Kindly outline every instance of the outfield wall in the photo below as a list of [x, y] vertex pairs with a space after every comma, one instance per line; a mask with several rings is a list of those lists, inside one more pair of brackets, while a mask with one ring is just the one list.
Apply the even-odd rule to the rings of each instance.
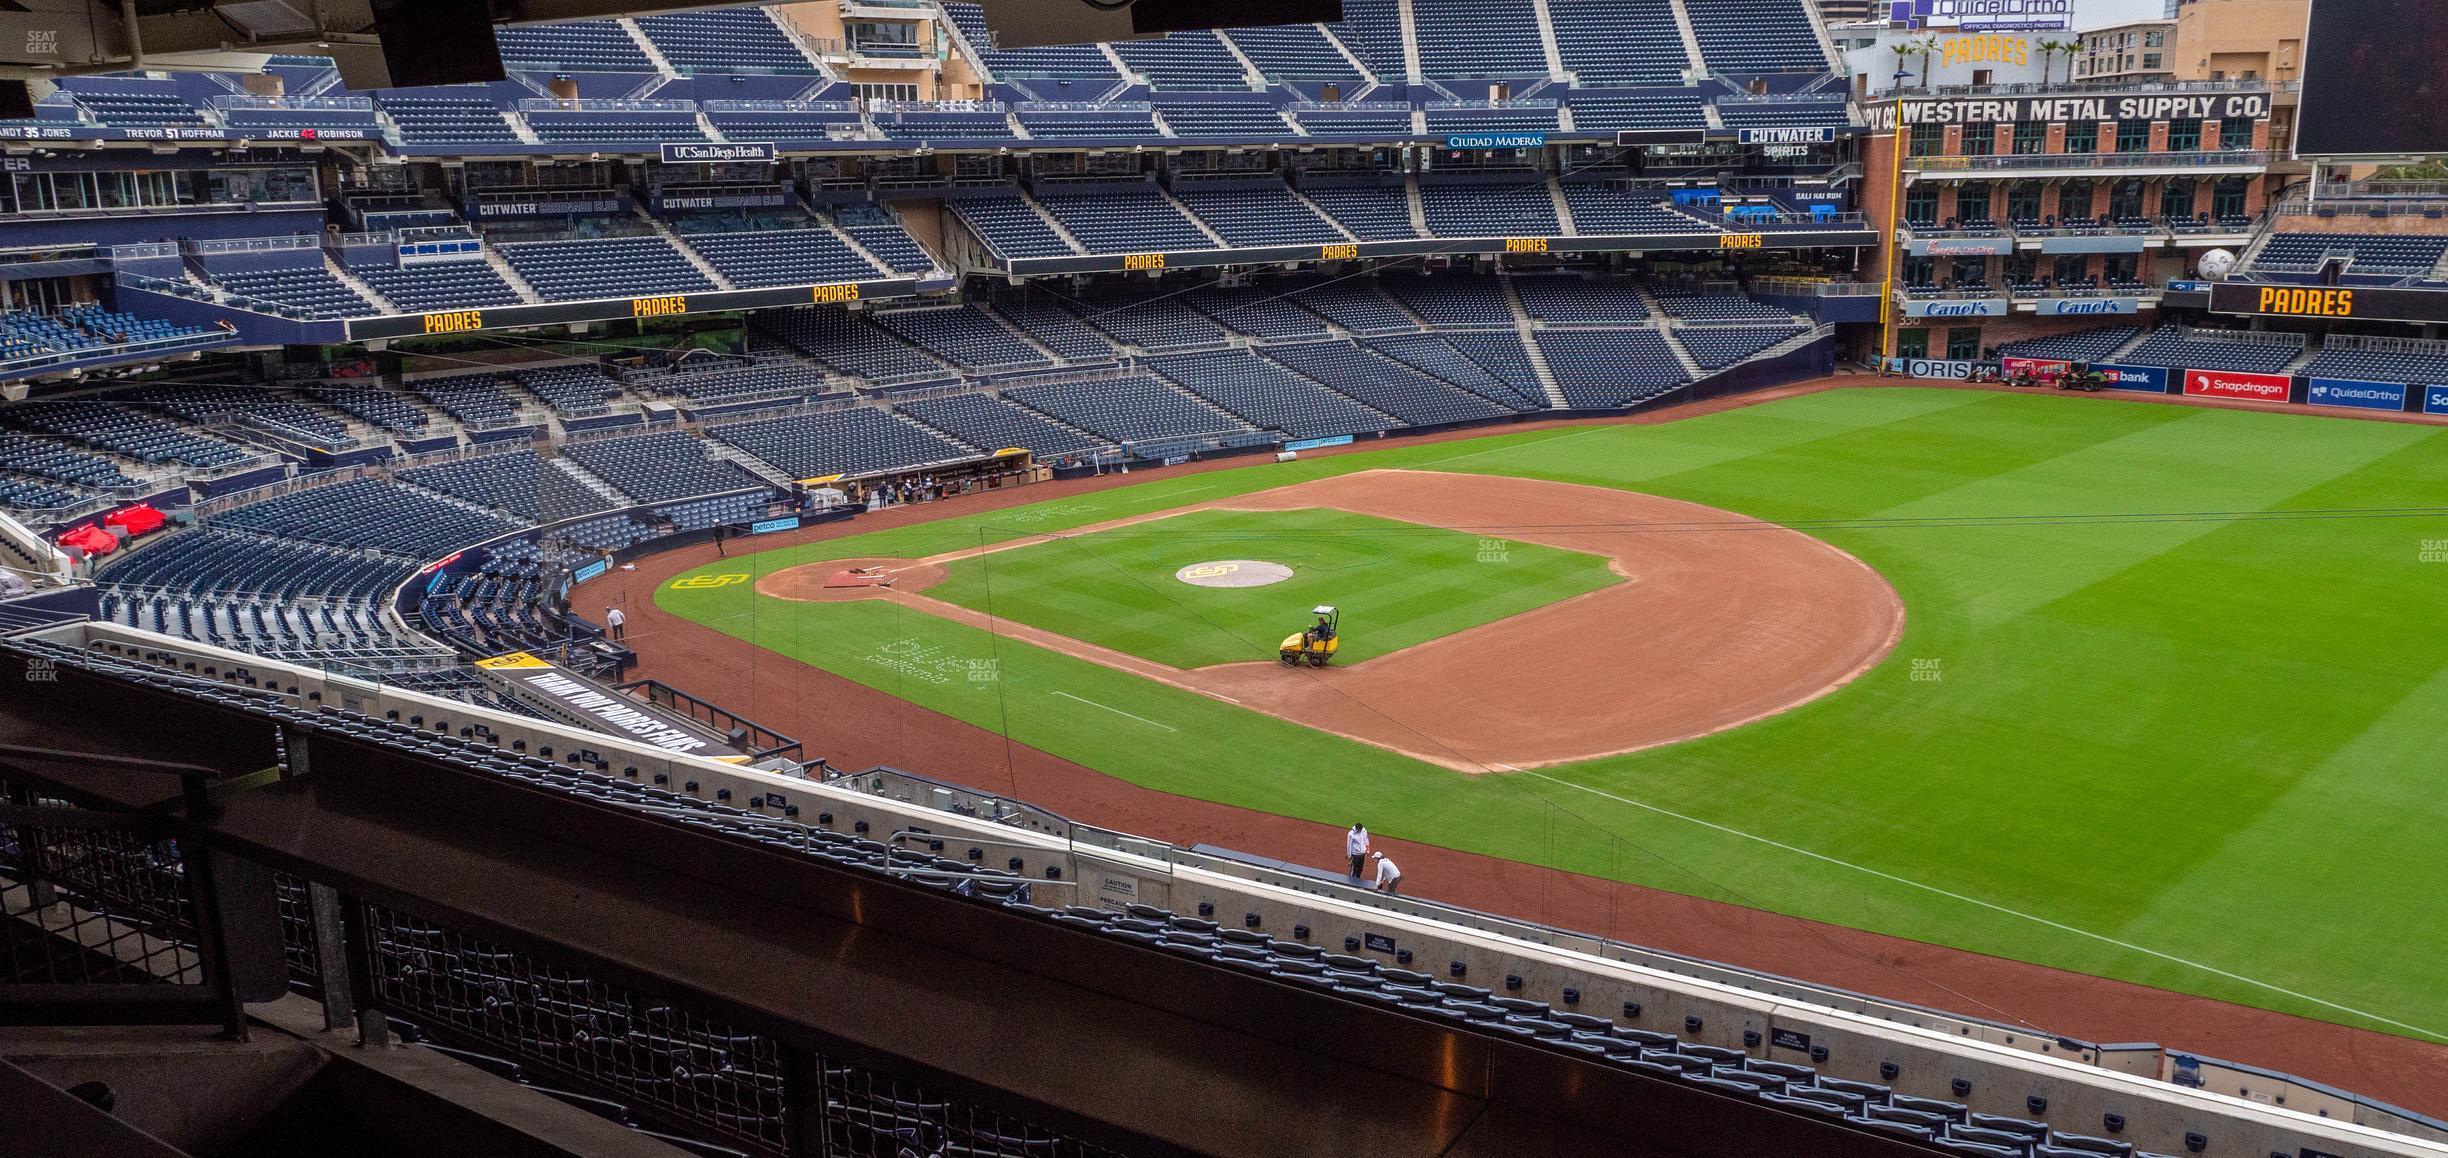
[[[39, 637], [119, 660], [172, 669], [209, 683], [256, 689], [295, 704], [393, 718], [447, 737], [481, 729], [497, 746], [517, 746], [605, 776], [651, 784], [718, 806], [895, 843], [933, 842], [940, 854], [1001, 866], [1031, 881], [1045, 905], [1152, 906], [1354, 955], [1702, 1044], [1971, 1106], [1975, 1111], [2047, 1123], [2063, 1133], [2112, 1137], [2160, 1153], [2332, 1155], [2338, 1158], [2448, 1158], [2448, 1124], [2309, 1083], [2230, 1066], [2195, 1068], [2203, 1089], [2160, 1081], [2174, 1057], [2155, 1046], [2109, 1047], [1926, 1010], [1418, 900], [1377, 896], [1325, 873], [1313, 875], [1077, 825], [1038, 808], [880, 768], [831, 784], [676, 754], [626, 739], [491, 710], [360, 679], [111, 625], [82, 624], [40, 631]], [[2215, 1091], [2252, 1073], [2256, 1093], [2278, 1090], [2279, 1107]], [[292, 733], [289, 750], [311, 760], [312, 734]]]

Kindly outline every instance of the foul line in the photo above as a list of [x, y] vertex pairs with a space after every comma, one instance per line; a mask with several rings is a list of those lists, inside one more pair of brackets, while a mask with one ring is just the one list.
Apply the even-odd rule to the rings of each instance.
[[1145, 718], [1095, 701], [1076, 696], [1064, 691], [1055, 690], [1051, 694], [1100, 708], [1105, 710], [1169, 732], [1177, 732], [1178, 729]]
[[2448, 1040], [2447, 1034], [2333, 1002], [2222, 969], [1871, 868], [1688, 815], [1534, 771], [1519, 773], [1699, 826], [2004, 914], [2338, 1011], [2403, 1029], [2436, 1040]]

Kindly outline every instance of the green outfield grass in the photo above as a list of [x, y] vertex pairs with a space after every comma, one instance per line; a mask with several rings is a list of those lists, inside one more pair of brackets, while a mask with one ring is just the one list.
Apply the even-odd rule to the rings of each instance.
[[[1327, 603], [1348, 610], [1337, 662], [1355, 663], [1620, 581], [1597, 556], [1333, 510], [1304, 509], [1263, 512], [1205, 510], [954, 561], [933, 597], [1179, 668], [1272, 660], [1283, 638], [1310, 625], [1309, 609]], [[1221, 560], [1258, 560], [1289, 565], [1294, 577], [1279, 583], [1239, 589], [1195, 586], [1174, 577], [1183, 566]], [[1491, 548], [1503, 554], [1502, 575], [1482, 558]]]
[[1513, 475], [1642, 490], [1803, 528], [1869, 562], [1908, 604], [1907, 630], [1893, 658], [1835, 694], [1771, 719], [1685, 744], [1539, 772], [1468, 777], [886, 604], [796, 604], [755, 596], [746, 584], [657, 593], [677, 613], [1119, 777], [1157, 789], [1340, 825], [1360, 817], [1381, 833], [2414, 1036], [2448, 1040], [2448, 763], [2439, 756], [2448, 715], [2448, 429], [2284, 414], [1935, 389], [1840, 390], [1658, 426], [1585, 426], [1186, 476], [1034, 506], [733, 559], [701, 570], [756, 573], [825, 557], [926, 555], [1379, 466]]

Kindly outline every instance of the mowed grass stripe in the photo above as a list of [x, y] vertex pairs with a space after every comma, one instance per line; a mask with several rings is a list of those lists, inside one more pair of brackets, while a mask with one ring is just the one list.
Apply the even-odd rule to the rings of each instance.
[[[956, 560], [929, 596], [1179, 668], [1273, 660], [1281, 640], [1311, 623], [1310, 608], [1323, 603], [1345, 608], [1348, 615], [1338, 662], [1357, 663], [1619, 582], [1601, 557], [1335, 510], [1306, 509], [1280, 512], [1203, 511]], [[1183, 565], [1226, 560], [1274, 561], [1294, 568], [1293, 579], [1248, 589], [1199, 587], [1174, 577]]]
[[[1262, 716], [1111, 673], [1027, 664], [1005, 678], [1015, 738], [1151, 787], [1343, 825], [1358, 815], [1386, 834], [1613, 877], [1936, 942], [2398, 1032], [2434, 1022], [2448, 987], [2435, 963], [2448, 953], [2448, 860], [2433, 754], [2448, 719], [2435, 643], [2448, 565], [2418, 563], [2423, 541], [2448, 539], [2440, 518], [1978, 526], [1959, 521], [1988, 514], [2436, 508], [2448, 489], [2448, 433], [2382, 423], [1961, 391], [1883, 389], [1833, 392], [1656, 427], [1592, 427], [1337, 457], [1297, 475], [1270, 465], [1101, 494], [1081, 523], [1166, 506], [1165, 488], [1186, 483], [1249, 489], [1370, 466], [1430, 465], [1630, 487], [1776, 520], [1906, 518], [1816, 532], [1880, 569], [1908, 603], [1908, 635], [1893, 660], [1835, 694], [1773, 719], [1687, 744], [1545, 772], [1590, 788], [2306, 994], [2306, 1000], [1791, 854], [1631, 805], [1515, 775], [1472, 779], [1329, 737], [1275, 731]], [[665, 604], [851, 676], [862, 662], [815, 628], [797, 639], [757, 629], [744, 591], [663, 592]], [[1052, 697], [1053, 686], [1186, 729], [1165, 743], [1116, 734], [1131, 724]], [[874, 550], [867, 536], [823, 545], [829, 555], [918, 552]], [[827, 625], [838, 608], [790, 605], [782, 617]], [[1032, 650], [993, 640], [1009, 663]], [[2373, 1012], [2359, 1020], [2319, 1001]]]

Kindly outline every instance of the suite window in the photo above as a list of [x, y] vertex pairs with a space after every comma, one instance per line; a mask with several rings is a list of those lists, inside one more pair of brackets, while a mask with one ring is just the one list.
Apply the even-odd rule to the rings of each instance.
[[2061, 222], [2068, 223], [2091, 220], [2093, 216], [2093, 190], [2089, 182], [2072, 182], [2060, 189], [2057, 216]]
[[2008, 217], [2010, 221], [2023, 222], [2037, 222], [2042, 216], [2042, 187], [2036, 183], [2025, 182], [2011, 187], [2008, 196]]
[[2060, 256], [2054, 259], [2053, 276], [2056, 283], [2060, 286], [2078, 285], [2088, 276], [2087, 269], [2088, 257], [2073, 254], [2072, 256]]
[[2213, 192], [2213, 213], [2221, 218], [2246, 216], [2245, 199], [2248, 179], [2239, 176], [2220, 179]]
[[2163, 216], [2172, 219], [2189, 219], [2195, 216], [2195, 182], [2188, 180], [2173, 180], [2168, 183], [2162, 193], [2161, 207]]
[[1947, 359], [1965, 361], [1979, 358], [1981, 330], [1976, 327], [1951, 327], [1947, 332]]
[[2037, 155], [2045, 152], [2047, 139], [2047, 124], [2040, 122], [2023, 121], [2015, 123], [2012, 138], [2013, 152], [2017, 155]]
[[2168, 146], [2171, 151], [2195, 151], [2201, 147], [2203, 122], [2195, 117], [2171, 121], [2168, 140]]
[[1906, 195], [1904, 209], [1905, 220], [1909, 224], [1920, 226], [1930, 226], [1936, 224], [1938, 217], [1939, 195], [1935, 188], [1925, 185], [1913, 187]]
[[1933, 156], [1943, 154], [1945, 134], [1943, 125], [1925, 123], [1912, 126], [1910, 156]]
[[1897, 356], [1908, 359], [1925, 359], [1928, 355], [1929, 331], [1925, 328], [1909, 328], [1898, 331]]
[[2086, 154], [2097, 152], [2099, 141], [2099, 126], [2097, 122], [2084, 121], [2067, 125], [2065, 152]]
[[2133, 153], [2147, 151], [2149, 144], [2149, 122], [2140, 120], [2123, 120], [2116, 123], [2116, 152], [2121, 153]]

